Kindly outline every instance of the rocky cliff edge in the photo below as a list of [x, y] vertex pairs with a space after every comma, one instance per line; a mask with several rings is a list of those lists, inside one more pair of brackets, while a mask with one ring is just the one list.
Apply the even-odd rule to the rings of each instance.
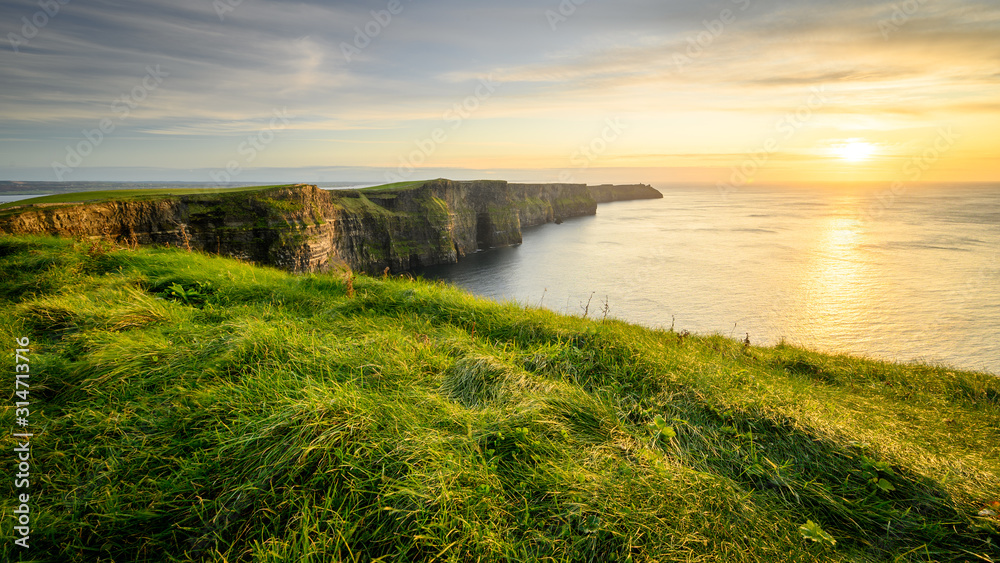
[[103, 238], [144, 245], [164, 244], [211, 252], [297, 272], [323, 271], [345, 264], [358, 271], [402, 271], [435, 264], [452, 263], [477, 250], [521, 243], [522, 228], [577, 216], [596, 214], [597, 202], [663, 197], [650, 186], [586, 186], [582, 184], [516, 184], [503, 181], [455, 181], [442, 179], [357, 190], [322, 190], [313, 185], [300, 184], [261, 189], [178, 195], [164, 194], [78, 203], [28, 204], [0, 212], [0, 231], [13, 234], [51, 234], [89, 238]]

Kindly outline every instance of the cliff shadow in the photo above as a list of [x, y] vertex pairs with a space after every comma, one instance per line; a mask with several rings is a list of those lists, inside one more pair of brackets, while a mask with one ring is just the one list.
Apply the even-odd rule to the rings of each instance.
[[479, 250], [484, 250], [495, 246], [493, 241], [495, 229], [491, 216], [487, 211], [476, 215], [476, 225], [475, 229], [476, 237], [476, 248]]

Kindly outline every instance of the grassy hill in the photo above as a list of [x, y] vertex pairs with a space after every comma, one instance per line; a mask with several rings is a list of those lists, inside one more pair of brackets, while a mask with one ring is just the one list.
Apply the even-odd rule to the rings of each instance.
[[[989, 510], [1000, 498], [1000, 379], [984, 374], [825, 355], [788, 346], [758, 348], [718, 336], [700, 336], [556, 314], [524, 305], [490, 303], [451, 287], [403, 277], [372, 278], [345, 273], [297, 276], [217, 257], [166, 249], [129, 250], [59, 239], [2, 237], [0, 243], [0, 334], [11, 374], [16, 337], [31, 337], [32, 546], [24, 551], [10, 540], [16, 488], [3, 495], [3, 561], [51, 561], [998, 561], [1000, 522]], [[9, 376], [5, 419], [14, 427], [14, 378]], [[16, 441], [6, 432], [0, 446], [12, 468]]]

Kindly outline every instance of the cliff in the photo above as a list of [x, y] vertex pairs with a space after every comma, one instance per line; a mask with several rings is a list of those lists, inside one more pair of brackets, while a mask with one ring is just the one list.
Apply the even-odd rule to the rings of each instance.
[[267, 264], [293, 271], [327, 270], [332, 247], [329, 242], [327, 216], [331, 211], [329, 197], [315, 186], [295, 185], [256, 191], [239, 191], [185, 195], [160, 195], [69, 204], [53, 203], [12, 209], [0, 215], [0, 231], [15, 234], [47, 233], [73, 237], [110, 239], [125, 243], [180, 246], [225, 255], [260, 264]]
[[462, 182], [440, 179], [359, 190], [324, 190], [304, 184], [266, 188], [190, 194], [150, 194], [85, 202], [26, 205], [0, 213], [0, 231], [15, 234], [48, 233], [77, 237], [99, 237], [143, 245], [166, 244], [221, 254], [297, 272], [324, 271], [342, 262], [359, 271], [401, 271], [434, 264], [451, 263], [477, 250], [521, 243], [523, 228], [570, 217], [595, 214], [598, 201], [633, 199], [629, 194], [649, 195], [633, 186], [601, 186], [590, 188], [582, 184], [516, 184], [490, 180]]
[[522, 241], [521, 229], [567, 217], [596, 214], [596, 203], [583, 184], [510, 184], [504, 181], [476, 181], [462, 182], [440, 179], [402, 187], [394, 186], [361, 190], [336, 190], [329, 193], [337, 208], [332, 217], [334, 246], [338, 255], [354, 268], [370, 271], [388, 268], [394, 271], [406, 270], [422, 266], [454, 262], [467, 254], [483, 249], [517, 244]]
[[588, 190], [597, 203], [603, 203], [617, 201], [645, 199], [658, 199], [664, 196], [650, 185], [641, 184], [627, 185], [616, 185], [604, 184], [595, 186], [588, 186]]

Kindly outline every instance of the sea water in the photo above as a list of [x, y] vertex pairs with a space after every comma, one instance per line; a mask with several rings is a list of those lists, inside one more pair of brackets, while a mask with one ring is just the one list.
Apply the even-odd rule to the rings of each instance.
[[725, 194], [713, 187], [658, 186], [665, 198], [601, 204], [596, 215], [525, 229], [522, 245], [485, 251], [464, 258], [457, 264], [429, 268], [421, 272], [425, 277], [447, 280], [485, 297], [600, 318], [606, 303], [609, 316], [653, 327], [724, 335], [766, 346], [783, 341], [821, 351], [853, 354], [900, 362], [917, 361], [1000, 374], [1000, 185], [924, 185], [900, 189], [811, 187], [747, 187]]

